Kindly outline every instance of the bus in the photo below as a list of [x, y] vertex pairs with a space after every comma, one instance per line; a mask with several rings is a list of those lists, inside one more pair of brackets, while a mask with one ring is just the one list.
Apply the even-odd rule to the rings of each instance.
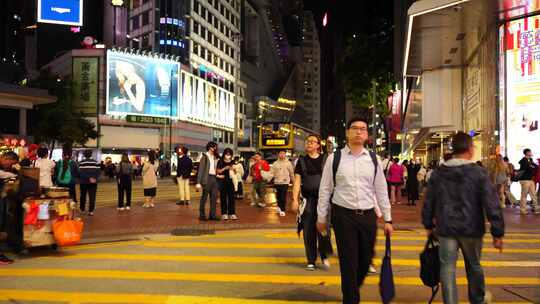
[[299, 155], [304, 152], [305, 141], [308, 136], [312, 134], [319, 135], [319, 133], [310, 129], [306, 128], [294, 123], [286, 122], [265, 122], [259, 125], [259, 149], [266, 160], [275, 160], [279, 151], [283, 149], [287, 151], [288, 156]]

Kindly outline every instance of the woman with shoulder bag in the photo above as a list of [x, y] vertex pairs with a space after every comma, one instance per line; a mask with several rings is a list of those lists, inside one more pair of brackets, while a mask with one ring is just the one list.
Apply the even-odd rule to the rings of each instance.
[[[118, 198], [118, 205], [117, 210], [120, 211], [126, 210], [130, 210], [131, 203], [132, 185], [133, 167], [129, 160], [127, 153], [123, 153], [121, 161], [118, 165], [117, 170]], [[124, 206], [124, 192], [126, 195], [126, 203]]]

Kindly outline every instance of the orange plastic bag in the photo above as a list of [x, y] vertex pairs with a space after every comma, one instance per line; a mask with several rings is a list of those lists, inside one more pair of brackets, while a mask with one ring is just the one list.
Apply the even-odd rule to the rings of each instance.
[[57, 243], [60, 246], [69, 246], [78, 244], [81, 240], [83, 228], [83, 221], [73, 220], [59, 219], [53, 223], [53, 233]]

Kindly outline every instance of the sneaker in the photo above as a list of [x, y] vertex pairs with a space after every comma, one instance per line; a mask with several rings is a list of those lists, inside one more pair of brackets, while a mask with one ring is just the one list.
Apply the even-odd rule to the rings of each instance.
[[373, 265], [370, 265], [368, 270], [368, 274], [377, 274], [377, 271]]
[[308, 264], [305, 268], [305, 270], [310, 271], [314, 271], [315, 269], [315, 265], [313, 264]]
[[228, 220], [229, 218], [230, 217], [226, 214], [222, 215], [221, 219], [222, 217], [222, 220]]
[[179, 201], [175, 203], [177, 204], [175, 205], [180, 205], [178, 206], [183, 205], [184, 205], [184, 202], [183, 201]]
[[3, 254], [0, 254], [0, 265], [5, 265], [12, 264], [14, 261]]
[[152, 202], [149, 206], [150, 208], [154, 208], [155, 206], [154, 202], [153, 204]]
[[254, 206], [257, 204], [255, 202], [251, 202], [250, 205], [250, 206]]
[[238, 218], [234, 213], [232, 216], [231, 214], [229, 218], [232, 220], [238, 220]]
[[279, 214], [279, 216], [284, 217], [286, 216], [286, 213], [284, 211], [280, 211]]
[[130, 210], [130, 206], [126, 206], [128, 207], [125, 207], [125, 210], [129, 211]]
[[123, 207], [121, 207], [116, 209], [119, 211], [123, 211], [126, 209]]
[[331, 265], [329, 259], [323, 259], [322, 262], [322, 267], [326, 270], [330, 269]]
[[94, 216], [94, 212], [90, 212], [89, 211], [88, 216]]
[[540, 214], [540, 210], [537, 209], [532, 212], [535, 214]]
[[257, 206], [261, 208], [265, 208], [266, 206], [266, 204], [262, 203], [258, 203]]

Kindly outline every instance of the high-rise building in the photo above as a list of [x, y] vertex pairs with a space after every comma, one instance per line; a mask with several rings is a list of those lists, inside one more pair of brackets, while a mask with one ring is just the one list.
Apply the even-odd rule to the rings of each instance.
[[320, 84], [320, 46], [317, 28], [316, 27], [314, 17], [312, 12], [306, 11], [304, 12], [303, 25], [303, 58], [304, 88], [304, 108], [309, 114], [309, 120], [307, 123], [307, 127], [313, 130], [320, 132], [321, 126], [321, 107]]
[[189, 46], [186, 39], [186, 14], [188, 13], [189, 1], [179, 0], [134, 0], [129, 3], [129, 13], [127, 43], [129, 47], [136, 49], [147, 50], [175, 56], [179, 56], [181, 63], [188, 63], [189, 57]]

